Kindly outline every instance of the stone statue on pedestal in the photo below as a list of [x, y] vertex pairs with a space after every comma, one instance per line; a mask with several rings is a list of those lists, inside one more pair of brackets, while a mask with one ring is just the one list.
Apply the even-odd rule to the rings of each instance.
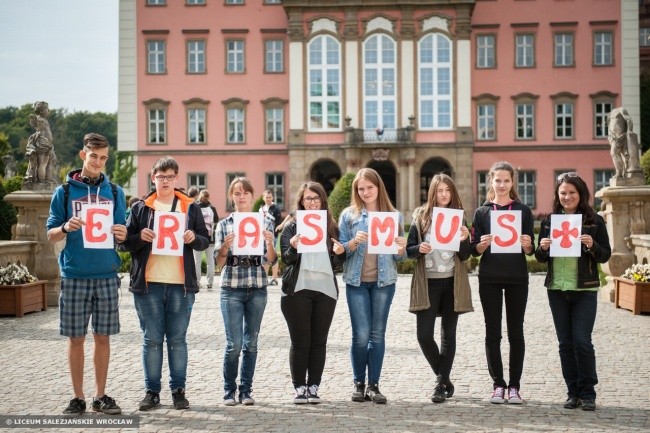
[[55, 178], [56, 164], [57, 160], [53, 144], [53, 138], [47, 118], [49, 114], [49, 107], [47, 102], [41, 101], [34, 102], [34, 114], [30, 114], [29, 123], [37, 131], [28, 138], [26, 154], [28, 161], [28, 168], [23, 183], [23, 189], [37, 190], [44, 189], [52, 189], [58, 184]]
[[607, 115], [608, 131], [608, 139], [611, 147], [610, 151], [616, 172], [612, 179], [619, 178], [638, 178], [643, 179], [643, 172], [640, 166], [639, 157], [639, 144], [637, 134], [633, 132], [633, 125], [632, 118], [628, 112], [624, 107], [619, 107], [614, 109]]
[[2, 161], [4, 165], [4, 178], [7, 179], [14, 177], [17, 173], [17, 165], [14, 158], [10, 153], [6, 155], [2, 156]]

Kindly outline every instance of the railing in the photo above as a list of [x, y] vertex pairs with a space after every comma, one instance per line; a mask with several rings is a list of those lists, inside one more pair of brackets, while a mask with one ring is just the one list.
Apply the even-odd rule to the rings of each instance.
[[415, 128], [411, 127], [404, 127], [406, 128], [384, 129], [382, 134], [378, 134], [375, 129], [348, 128], [346, 132], [346, 142], [350, 144], [377, 143], [413, 143], [412, 134]]

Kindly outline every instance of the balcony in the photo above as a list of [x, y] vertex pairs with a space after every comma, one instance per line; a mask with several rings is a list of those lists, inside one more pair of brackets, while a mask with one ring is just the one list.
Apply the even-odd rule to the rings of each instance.
[[415, 142], [415, 129], [412, 125], [408, 127], [391, 129], [385, 128], [381, 134], [375, 129], [365, 129], [349, 127], [345, 128], [345, 144], [352, 145], [359, 145], [368, 144], [373, 146], [390, 144], [388, 145], [411, 144]]

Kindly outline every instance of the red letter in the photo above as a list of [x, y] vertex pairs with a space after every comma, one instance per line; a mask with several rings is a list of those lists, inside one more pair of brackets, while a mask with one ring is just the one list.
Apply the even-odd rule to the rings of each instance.
[[86, 239], [90, 242], [104, 242], [107, 238], [107, 234], [103, 233], [99, 236], [94, 236], [92, 231], [96, 228], [101, 231], [103, 224], [94, 220], [94, 217], [96, 214], [101, 215], [108, 216], [109, 211], [105, 209], [88, 209], [87, 214], [87, 220], [85, 226], [85, 231]]
[[323, 240], [324, 236], [321, 227], [317, 225], [312, 223], [312, 220], [320, 221], [321, 216], [317, 214], [309, 214], [304, 216], [304, 221], [305, 225], [311, 227], [316, 231], [316, 235], [314, 239], [310, 239], [306, 237], [302, 236], [300, 237], [300, 241], [303, 245], [310, 246], [319, 244]]
[[571, 228], [571, 224], [567, 221], [563, 221], [561, 224], [562, 230], [554, 229], [553, 231], [552, 238], [556, 238], [560, 237], [562, 238], [560, 244], [561, 248], [571, 248], [572, 242], [570, 238], [571, 236], [577, 239], [579, 235], [577, 228]]
[[504, 241], [498, 236], [495, 237], [494, 240], [497, 245], [501, 247], [505, 247], [513, 245], [517, 239], [517, 233], [514, 227], [505, 224], [505, 222], [512, 222], [515, 220], [515, 216], [511, 214], [505, 214], [497, 217], [497, 223], [502, 227], [506, 229], [512, 233], [512, 238]]
[[159, 232], [157, 238], [157, 249], [163, 249], [165, 245], [165, 239], [168, 238], [171, 240], [171, 249], [178, 250], [179, 246], [175, 237], [174, 234], [180, 227], [179, 221], [174, 216], [168, 215], [161, 215], [159, 223]]
[[450, 233], [446, 236], [443, 236], [440, 232], [442, 226], [444, 222], [444, 214], [440, 213], [437, 216], [435, 224], [435, 236], [438, 241], [442, 244], [446, 244], [450, 242], [458, 231], [460, 223], [460, 219], [457, 215], [452, 217]]
[[[260, 241], [261, 230], [256, 219], [251, 217], [247, 217], [242, 219], [239, 226], [238, 243], [238, 248], [243, 248], [246, 244], [246, 237], [253, 237], [252, 247], [257, 247]], [[253, 230], [249, 232], [245, 230], [248, 224], [253, 224]]]
[[379, 232], [384, 233], [388, 230], [388, 235], [385, 246], [390, 246], [393, 244], [395, 235], [394, 232], [395, 229], [394, 224], [394, 220], [391, 216], [387, 218], [382, 221], [376, 217], [372, 219], [372, 226], [374, 230], [370, 233], [371, 245], [375, 246], [379, 245], [379, 239], [378, 234]]

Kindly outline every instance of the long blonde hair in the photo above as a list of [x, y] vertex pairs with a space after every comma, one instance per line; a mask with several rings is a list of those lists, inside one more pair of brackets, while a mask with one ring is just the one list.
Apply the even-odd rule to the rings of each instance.
[[443, 173], [440, 173], [433, 176], [428, 191], [427, 202], [415, 210], [414, 216], [420, 220], [419, 222], [421, 233], [425, 233], [429, 231], [432, 217], [432, 212], [434, 207], [438, 206], [436, 199], [436, 193], [440, 184], [443, 183], [450, 188], [451, 198], [448, 208], [455, 209], [463, 209], [462, 203], [457, 189], [455, 183], [451, 177]]
[[510, 174], [513, 182], [510, 190], [509, 195], [511, 199], [519, 199], [517, 183], [518, 174], [512, 165], [505, 161], [500, 161], [493, 164], [490, 169], [487, 180], [487, 195], [486, 197], [488, 201], [492, 201], [496, 198], [496, 193], [492, 186], [492, 181], [494, 177], [496, 171], [508, 171]]
[[355, 214], [359, 215], [364, 207], [365, 206], [363, 201], [359, 195], [357, 190], [359, 181], [362, 179], [369, 181], [378, 188], [377, 206], [379, 211], [384, 212], [392, 212], [396, 211], [388, 195], [387, 191], [383, 182], [377, 171], [371, 168], [362, 168], [356, 175], [352, 183], [351, 204], [350, 208]]

